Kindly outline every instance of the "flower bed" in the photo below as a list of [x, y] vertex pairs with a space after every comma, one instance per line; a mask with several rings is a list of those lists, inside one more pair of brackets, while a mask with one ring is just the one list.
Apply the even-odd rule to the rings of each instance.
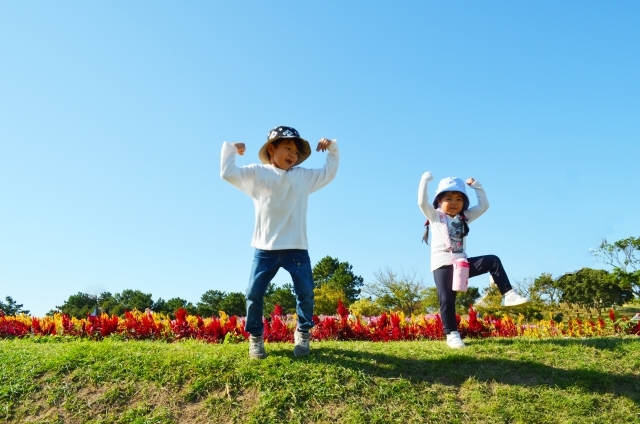
[[[108, 337], [136, 340], [158, 340], [173, 342], [185, 339], [196, 339], [211, 343], [236, 342], [243, 341], [249, 337], [244, 330], [244, 318], [229, 316], [221, 312], [219, 317], [203, 318], [180, 309], [176, 313], [176, 319], [172, 320], [165, 315], [148, 312], [126, 312], [124, 318], [105, 314], [78, 319], [62, 314], [41, 318], [24, 315], [6, 316], [0, 311], [0, 338], [18, 338], [34, 336], [69, 336], [99, 340]], [[423, 315], [407, 317], [401, 312], [384, 313], [375, 317], [353, 317], [340, 302], [336, 316], [313, 316], [316, 325], [312, 330], [312, 340], [360, 340], [369, 341], [434, 340], [444, 338], [440, 315]], [[566, 323], [557, 323], [552, 320], [542, 320], [536, 323], [525, 323], [522, 316], [516, 321], [507, 316], [499, 319], [489, 316], [479, 318], [474, 309], [470, 307], [468, 317], [457, 316], [460, 334], [464, 337], [476, 338], [495, 337], [578, 337], [607, 336], [623, 334], [640, 335], [640, 323], [626, 318], [616, 319], [614, 312], [610, 310], [608, 319], [588, 320], [573, 319]], [[281, 307], [277, 306], [275, 312], [265, 322], [265, 339], [269, 342], [292, 342], [296, 324], [296, 315], [283, 315]]]

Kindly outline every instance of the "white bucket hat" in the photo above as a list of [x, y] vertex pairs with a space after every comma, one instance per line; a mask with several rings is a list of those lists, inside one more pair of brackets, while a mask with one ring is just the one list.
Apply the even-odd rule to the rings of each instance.
[[439, 182], [437, 190], [433, 198], [432, 204], [436, 209], [439, 207], [437, 199], [440, 194], [444, 192], [453, 191], [461, 192], [464, 197], [463, 211], [468, 210], [470, 204], [469, 199], [466, 193], [465, 184], [463, 180], [457, 177], [446, 177]]

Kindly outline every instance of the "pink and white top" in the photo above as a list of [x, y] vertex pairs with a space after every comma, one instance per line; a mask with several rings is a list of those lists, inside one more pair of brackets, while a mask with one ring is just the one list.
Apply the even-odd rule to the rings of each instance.
[[[418, 194], [418, 203], [423, 213], [430, 221], [432, 238], [431, 245], [431, 271], [446, 265], [451, 265], [455, 259], [466, 257], [466, 238], [461, 237], [463, 225], [459, 215], [452, 218], [447, 215], [439, 209], [434, 208], [429, 200], [428, 191], [428, 184], [433, 178], [430, 172], [426, 172], [422, 177], [420, 182]], [[478, 204], [463, 212], [470, 223], [476, 219], [488, 209], [489, 203], [482, 185], [476, 180], [471, 186], [475, 191], [478, 200]]]

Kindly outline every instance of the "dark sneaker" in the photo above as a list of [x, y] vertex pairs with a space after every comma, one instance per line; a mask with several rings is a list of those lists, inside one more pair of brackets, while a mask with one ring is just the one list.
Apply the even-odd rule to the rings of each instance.
[[258, 336], [254, 336], [250, 335], [249, 340], [249, 357], [252, 359], [263, 359], [267, 357], [266, 352], [264, 348], [264, 341], [262, 335]]
[[310, 333], [306, 332], [306, 333], [296, 330], [294, 334], [294, 344], [295, 342], [294, 351], [294, 357], [302, 357], [310, 355]]

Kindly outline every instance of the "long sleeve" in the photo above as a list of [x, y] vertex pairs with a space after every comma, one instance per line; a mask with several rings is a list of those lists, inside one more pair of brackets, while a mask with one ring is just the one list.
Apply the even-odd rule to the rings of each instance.
[[251, 196], [252, 194], [253, 183], [255, 174], [253, 167], [237, 167], [235, 161], [235, 157], [237, 153], [237, 148], [228, 142], [224, 142], [221, 151], [221, 169], [220, 176], [225, 180], [247, 194]]
[[253, 200], [255, 212], [254, 231], [251, 245], [257, 249], [270, 250], [295, 249], [308, 249], [307, 230], [307, 210], [309, 194], [327, 184], [335, 177], [338, 166], [338, 148], [335, 142], [330, 145], [325, 166], [321, 169], [312, 170], [296, 166], [286, 171], [269, 164], [255, 164], [239, 167], [235, 164], [236, 147], [226, 142], [222, 145], [221, 160], [221, 177], [250, 196]]
[[325, 164], [322, 169], [311, 169], [299, 168], [303, 172], [310, 185], [309, 194], [316, 191], [330, 183], [336, 176], [339, 164], [339, 149], [336, 141], [334, 140], [328, 147], [328, 152]]
[[435, 209], [429, 200], [428, 191], [428, 183], [434, 178], [430, 172], [425, 172], [421, 178], [419, 186], [418, 195], [418, 204], [423, 213], [429, 220], [433, 221], [437, 221], [438, 217], [437, 213]]
[[471, 186], [475, 191], [478, 202], [478, 204], [470, 208], [465, 214], [469, 221], [470, 222], [476, 219], [484, 213], [489, 207], [489, 202], [481, 183], [475, 180]]

